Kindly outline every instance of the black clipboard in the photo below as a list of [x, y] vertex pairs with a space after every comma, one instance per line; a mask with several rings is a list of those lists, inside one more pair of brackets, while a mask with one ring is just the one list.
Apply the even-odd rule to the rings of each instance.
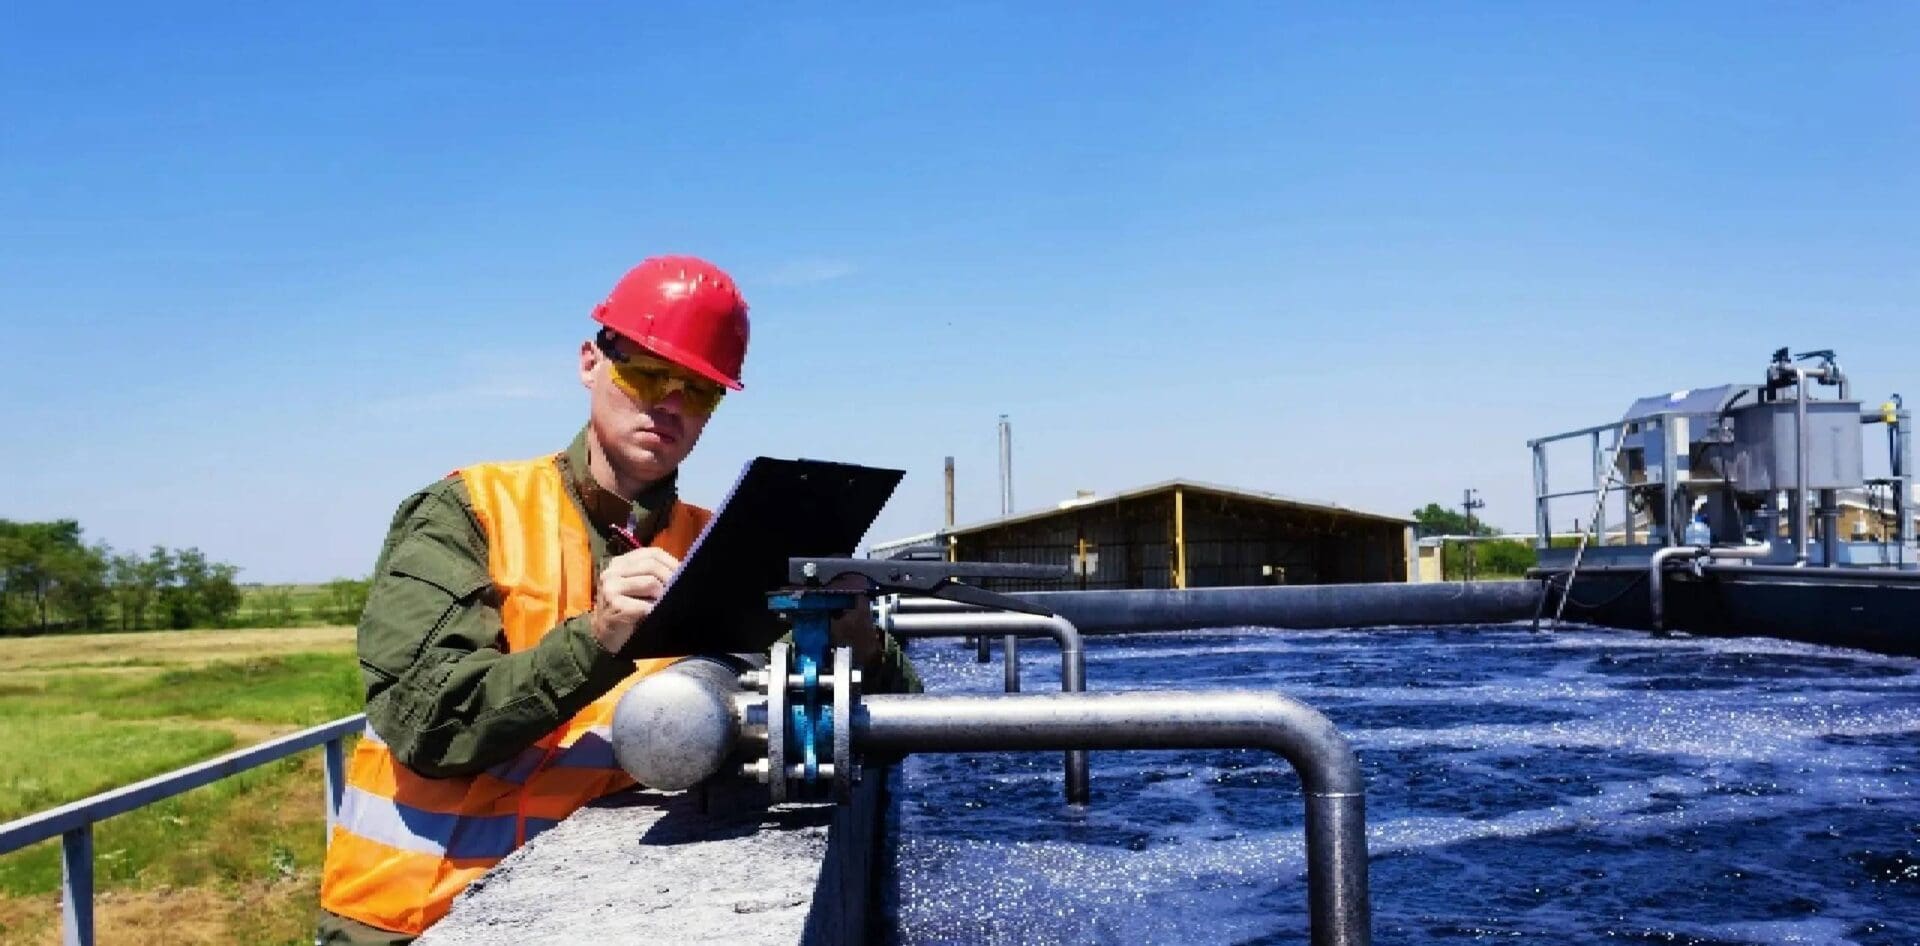
[[621, 655], [634, 659], [706, 653], [749, 653], [763, 651], [787, 632], [786, 626], [767, 609], [766, 594], [786, 585], [789, 557], [850, 557], [903, 476], [905, 471], [822, 461], [759, 457], [747, 464], [717, 512], [693, 544], [653, 611], [641, 623]]

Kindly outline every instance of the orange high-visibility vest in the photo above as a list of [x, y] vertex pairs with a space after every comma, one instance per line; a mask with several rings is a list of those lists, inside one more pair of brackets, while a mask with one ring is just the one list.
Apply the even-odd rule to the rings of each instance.
[[[592, 800], [634, 784], [613, 758], [609, 728], [617, 700], [636, 681], [672, 662], [671, 658], [636, 661], [636, 672], [520, 754], [473, 776], [436, 779], [421, 776], [400, 763], [370, 726], [353, 753], [338, 822], [333, 828], [322, 881], [321, 905], [329, 911], [384, 929], [417, 935], [444, 916], [458, 893], [514, 849]], [[596, 579], [587, 529], [551, 456], [526, 461], [477, 465], [459, 471], [488, 540], [490, 577], [501, 597], [500, 609], [507, 652], [526, 651], [566, 617], [590, 611]], [[683, 558], [711, 515], [699, 507], [677, 502], [651, 545]]]

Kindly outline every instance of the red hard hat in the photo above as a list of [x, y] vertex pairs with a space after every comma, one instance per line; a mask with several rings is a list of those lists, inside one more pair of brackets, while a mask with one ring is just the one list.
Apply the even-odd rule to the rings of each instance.
[[732, 279], [717, 266], [696, 257], [664, 256], [646, 259], [620, 279], [607, 299], [593, 310], [593, 319], [649, 352], [735, 390], [743, 388], [740, 378], [749, 335], [747, 305]]

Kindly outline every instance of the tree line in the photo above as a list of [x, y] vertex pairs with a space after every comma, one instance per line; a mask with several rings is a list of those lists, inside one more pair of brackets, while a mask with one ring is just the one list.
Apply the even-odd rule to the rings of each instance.
[[1500, 532], [1482, 519], [1470, 519], [1461, 511], [1430, 502], [1426, 507], [1412, 511], [1417, 537], [1476, 537], [1479, 541], [1446, 541], [1442, 548], [1442, 574], [1451, 579], [1473, 575], [1481, 577], [1513, 577], [1523, 575], [1537, 564], [1537, 553], [1529, 543], [1510, 539], [1494, 539]]
[[[212, 560], [196, 547], [175, 549], [157, 545], [145, 552], [117, 551], [105, 543], [88, 544], [76, 519], [24, 523], [0, 518], [0, 634], [65, 630], [135, 630], [230, 626], [249, 597], [236, 581], [240, 567]], [[366, 582], [343, 578], [324, 587], [321, 606], [306, 609], [318, 617], [356, 619], [365, 598]], [[292, 614], [292, 608], [275, 609], [271, 589], [253, 596], [267, 600], [247, 609], [249, 617], [267, 607], [267, 615]]]

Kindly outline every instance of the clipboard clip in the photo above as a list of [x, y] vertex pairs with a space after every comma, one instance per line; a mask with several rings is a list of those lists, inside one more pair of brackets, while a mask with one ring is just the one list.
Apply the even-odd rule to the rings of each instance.
[[902, 594], [923, 596], [993, 609], [1052, 617], [1052, 611], [1022, 600], [962, 583], [961, 579], [1003, 578], [1050, 581], [1064, 579], [1070, 574], [1068, 566], [982, 562], [910, 561], [903, 560], [808, 557], [789, 558], [787, 580], [790, 585], [803, 588], [822, 588], [850, 574], [867, 580], [869, 594]]

